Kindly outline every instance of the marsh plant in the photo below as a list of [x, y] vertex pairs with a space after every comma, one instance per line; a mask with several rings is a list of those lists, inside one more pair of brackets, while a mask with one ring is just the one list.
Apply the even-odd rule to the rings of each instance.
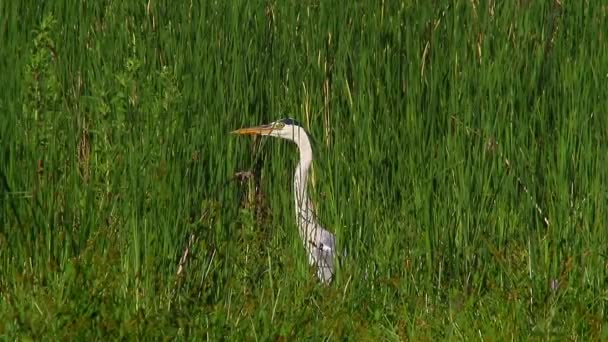
[[[452, 340], [607, 339], [608, 277], [608, 124], [606, 86], [608, 79], [608, 10], [602, 2], [548, 1], [323, 2], [319, 1], [199, 1], [179, 3], [118, 1], [72, 3], [7, 0], [0, 3], [0, 305], [1, 339], [253, 339]], [[323, 226], [335, 234], [339, 248], [344, 250], [331, 285], [319, 283], [301, 245], [294, 217], [292, 179], [298, 156], [293, 145], [273, 143], [268, 138], [236, 139], [228, 133], [237, 128], [269, 122], [282, 117], [295, 117], [312, 136], [315, 164], [309, 176], [309, 190]]]

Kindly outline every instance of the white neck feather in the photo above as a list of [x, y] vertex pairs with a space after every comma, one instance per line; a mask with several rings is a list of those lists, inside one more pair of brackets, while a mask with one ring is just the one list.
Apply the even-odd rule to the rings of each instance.
[[310, 200], [307, 193], [307, 183], [309, 170], [312, 162], [312, 149], [308, 137], [304, 131], [302, 130], [298, 139], [295, 140], [300, 152], [300, 159], [295, 171], [294, 178], [294, 191], [295, 203], [296, 219], [301, 237], [308, 240], [315, 226], [314, 215], [314, 211]]

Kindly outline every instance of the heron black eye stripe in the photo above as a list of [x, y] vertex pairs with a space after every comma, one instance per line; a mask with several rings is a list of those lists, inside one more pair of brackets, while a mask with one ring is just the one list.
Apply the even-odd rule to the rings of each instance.
[[290, 125], [297, 126], [301, 127], [301, 125], [297, 120], [290, 118], [285, 118], [278, 121], [284, 124]]

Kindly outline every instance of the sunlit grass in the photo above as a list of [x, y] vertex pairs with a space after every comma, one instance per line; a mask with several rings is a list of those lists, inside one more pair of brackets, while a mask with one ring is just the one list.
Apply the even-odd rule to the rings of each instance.
[[[608, 116], [606, 54], [607, 9], [599, 3], [535, 2], [517, 4], [482, 2], [443, 3], [215, 2], [176, 4], [116, 2], [82, 4], [7, 1], [0, 4], [0, 64], [3, 87], [0, 97], [0, 218], [0, 337], [100, 338], [115, 337], [208, 339], [347, 338], [357, 339], [606, 339], [608, 240], [606, 203]], [[345, 250], [335, 282], [327, 287], [317, 282], [298, 237], [293, 213], [292, 176], [297, 160], [296, 147], [280, 140], [235, 138], [228, 131], [289, 116], [297, 118], [313, 136], [315, 157], [311, 188], [320, 220]]]

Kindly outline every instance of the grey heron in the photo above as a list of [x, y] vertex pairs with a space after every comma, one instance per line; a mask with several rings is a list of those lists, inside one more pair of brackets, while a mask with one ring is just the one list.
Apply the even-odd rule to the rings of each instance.
[[258, 135], [278, 137], [294, 142], [299, 149], [300, 159], [297, 165], [294, 176], [294, 191], [296, 222], [300, 237], [308, 254], [309, 264], [317, 268], [317, 276], [321, 282], [328, 283], [332, 281], [334, 273], [335, 237], [332, 233], [326, 230], [317, 222], [312, 204], [307, 192], [307, 182], [313, 155], [309, 137], [305, 130], [296, 120], [289, 118], [284, 118], [269, 124], [235, 130], [231, 133], [245, 135]]

